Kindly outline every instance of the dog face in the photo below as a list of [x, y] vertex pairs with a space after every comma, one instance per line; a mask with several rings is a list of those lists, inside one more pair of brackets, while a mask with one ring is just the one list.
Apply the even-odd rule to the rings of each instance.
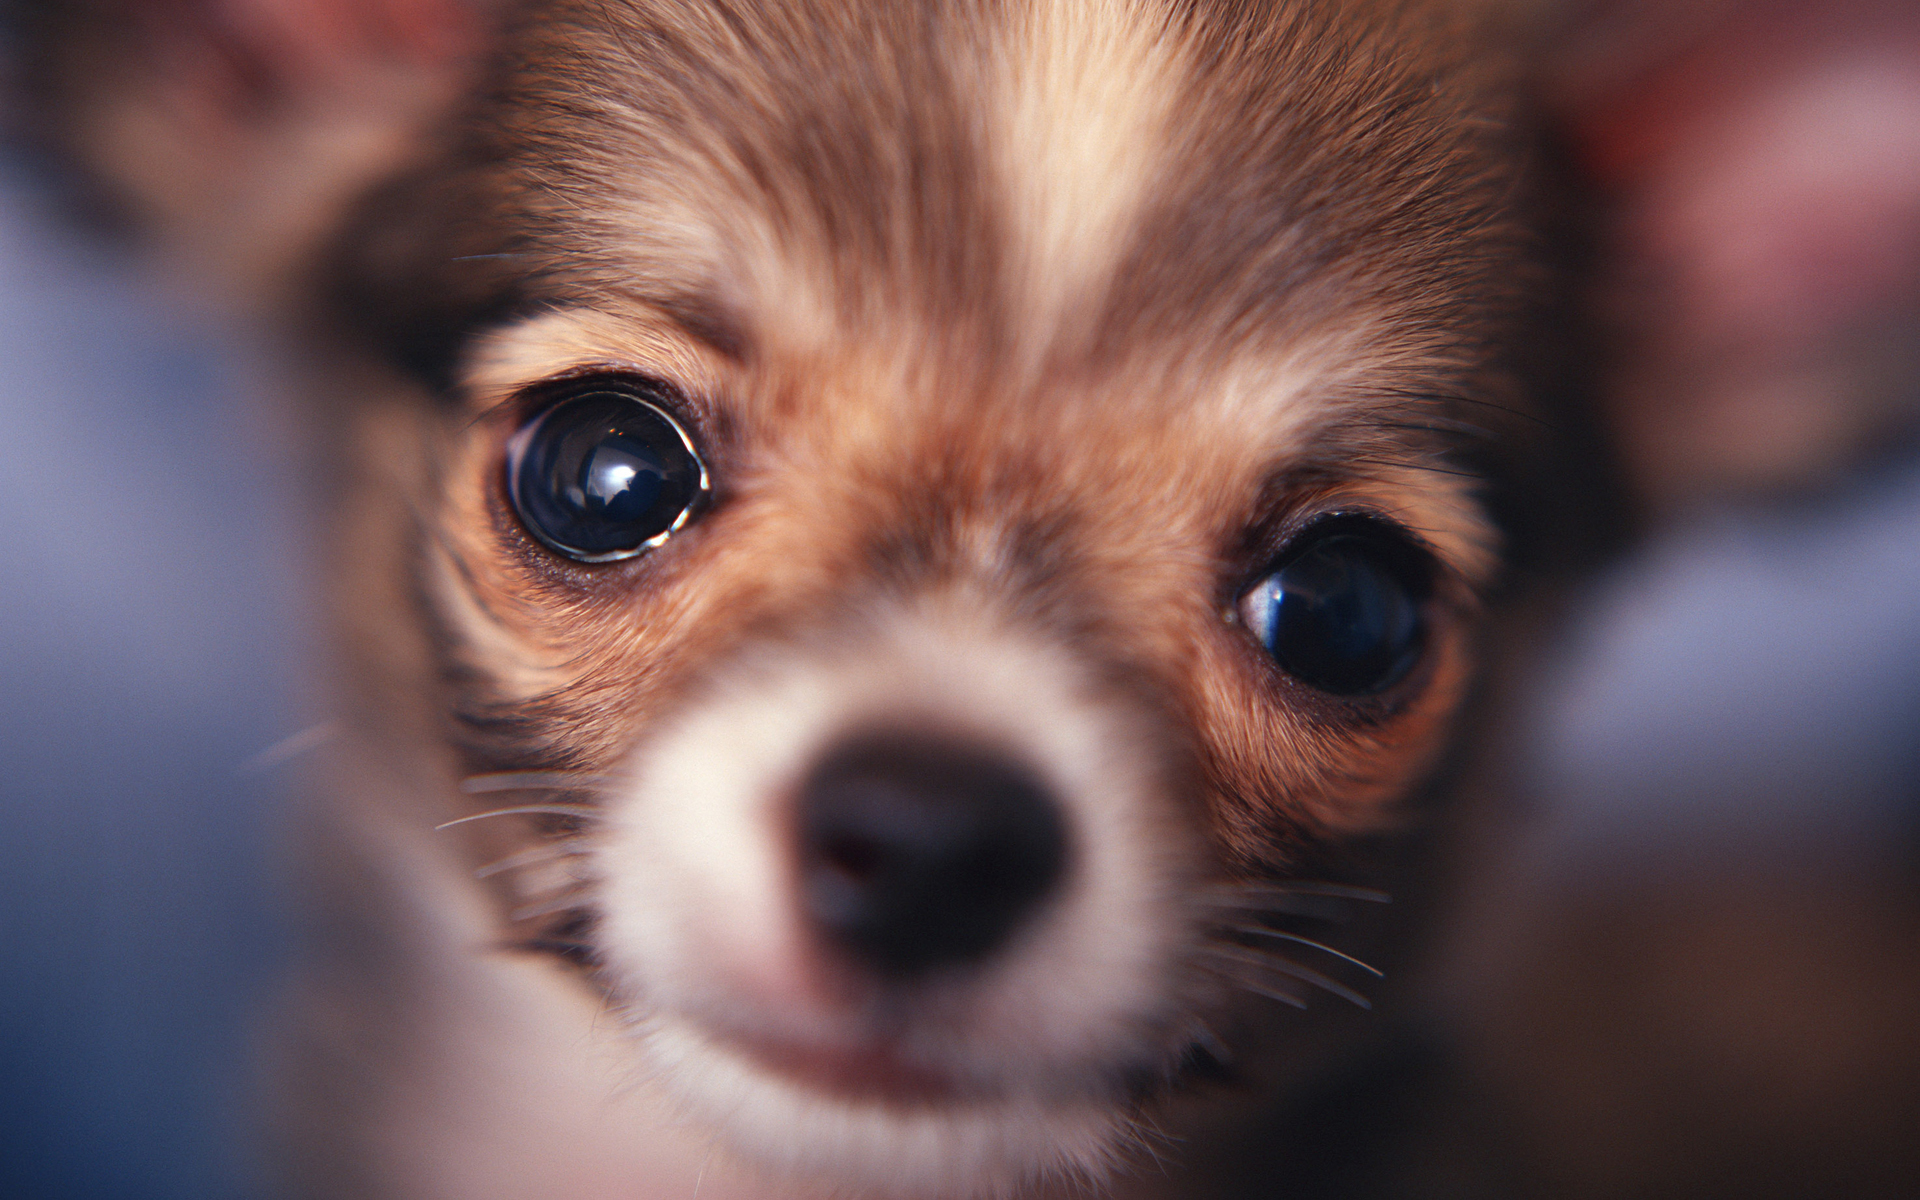
[[1312, 972], [1232, 929], [1287, 896], [1284, 871], [1303, 845], [1384, 826], [1442, 749], [1471, 669], [1472, 625], [1498, 553], [1474, 463], [1517, 399], [1501, 364], [1528, 278], [1501, 75], [1478, 27], [1454, 12], [1409, 4], [865, 3], [824, 6], [575, 2], [534, 5], [459, 152], [375, 206], [409, 253], [360, 256], [358, 313], [441, 380], [441, 399], [408, 410], [426, 455], [363, 511], [418, 516], [358, 569], [410, 578], [432, 673], [397, 689], [446, 714], [473, 791], [507, 794], [509, 815], [462, 827], [501, 894], [504, 923], [574, 964], [630, 1029], [634, 1065], [743, 1156], [785, 1174], [908, 1194], [994, 1194], [1051, 1173], [1099, 1174], [1127, 1144], [1141, 1096], [1169, 1085], [1212, 1014], [1249, 989], [1289, 997]]

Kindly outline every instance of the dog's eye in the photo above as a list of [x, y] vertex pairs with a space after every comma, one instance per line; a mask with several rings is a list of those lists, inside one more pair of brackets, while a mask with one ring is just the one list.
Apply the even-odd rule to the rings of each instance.
[[1335, 520], [1304, 532], [1275, 562], [1272, 570], [1240, 598], [1239, 613], [1245, 624], [1283, 670], [1313, 687], [1339, 696], [1378, 693], [1401, 679], [1418, 659], [1425, 640], [1425, 601], [1431, 589], [1431, 565], [1425, 554], [1372, 521]]
[[683, 525], [708, 485], [707, 473], [685, 432], [669, 415], [634, 393], [599, 390], [567, 398], [534, 418], [510, 441], [507, 468], [511, 499], [525, 527], [546, 546], [581, 562], [604, 562], [632, 557], [658, 545]]

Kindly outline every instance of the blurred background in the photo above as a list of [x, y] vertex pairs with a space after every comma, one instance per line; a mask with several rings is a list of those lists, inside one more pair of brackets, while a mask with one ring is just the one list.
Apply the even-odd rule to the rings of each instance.
[[228, 1198], [244, 1195], [239, 1132], [247, 1107], [249, 1037], [284, 940], [273, 880], [281, 778], [261, 753], [291, 733], [295, 630], [290, 531], [292, 493], [261, 435], [255, 388], [232, 336], [162, 297], [124, 248], [73, 224], [70, 203], [20, 150], [0, 151], [0, 565], [0, 1176], [0, 1196]]
[[[1331, 1169], [1329, 1195], [1732, 1196], [1920, 1195], [1920, 8], [1907, 0], [1653, 0], [1523, 5], [1542, 28], [1539, 90], [1582, 191], [1596, 269], [1587, 304], [1604, 351], [1595, 389], [1638, 530], [1631, 551], [1579, 588], [1504, 674], [1497, 755], [1464, 807], [1444, 931], [1422, 975], [1423, 1007], [1449, 1065], [1392, 1150], [1371, 1143]], [[296, 309], [299, 256], [352, 194], [398, 162], [468, 78], [488, 20], [482, 0], [25, 0], [2, 6], [7, 140], [0, 154], [0, 921], [0, 1195], [43, 1198], [261, 1195], [247, 1158], [248, 1060], [289, 938], [276, 882], [288, 770], [325, 732], [302, 689], [301, 469], [276, 381], [274, 333]]]

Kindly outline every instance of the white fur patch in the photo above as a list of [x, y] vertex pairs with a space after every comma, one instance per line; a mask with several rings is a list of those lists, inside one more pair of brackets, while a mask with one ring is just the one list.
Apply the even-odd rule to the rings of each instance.
[[[826, 1175], [859, 1187], [933, 1195], [1004, 1191], [1042, 1174], [1099, 1174], [1128, 1130], [1116, 1078], [1127, 1067], [1165, 1066], [1181, 1010], [1178, 968], [1194, 937], [1187, 901], [1198, 850], [1162, 793], [1159, 742], [1139, 716], [1098, 695], [1064, 650], [1000, 624], [978, 598], [954, 597], [884, 614], [847, 636], [752, 654], [640, 750], [631, 794], [611, 804], [597, 868], [604, 882], [601, 946], [616, 993], [633, 1010], [647, 1061], [693, 1119], [766, 1167], [798, 1175]], [[1046, 777], [1063, 805], [1072, 859], [1062, 889], [989, 964], [915, 985], [887, 1006], [885, 1046], [896, 1062], [951, 1082], [951, 1096], [905, 1105], [820, 1090], [749, 1055], [746, 1040], [821, 1053], [858, 1053], [877, 1044], [873, 1007], [848, 1001], [818, 969], [798, 912], [784, 804], [799, 779], [838, 738], [880, 727], [947, 730], [1016, 754]]]
[[1023, 262], [1021, 303], [1029, 308], [1036, 328], [1050, 328], [1095, 286], [1101, 286], [1129, 242], [1125, 234], [1143, 203], [1156, 193], [1155, 178], [1166, 166], [1169, 127], [1187, 69], [1183, 51], [1168, 29], [1168, 16], [1155, 0], [1089, 0], [1085, 3], [1033, 0], [1021, 18], [1011, 21], [1005, 35], [1004, 84], [991, 93], [1010, 96], [991, 148], [1006, 189]]

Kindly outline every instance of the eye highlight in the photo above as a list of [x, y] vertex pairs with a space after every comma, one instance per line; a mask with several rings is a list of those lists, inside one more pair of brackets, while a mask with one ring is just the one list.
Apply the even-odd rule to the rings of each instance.
[[687, 522], [697, 501], [709, 490], [708, 474], [685, 431], [671, 416], [636, 392], [609, 386], [571, 396], [542, 411], [515, 434], [508, 445], [507, 476], [511, 500], [524, 527], [544, 545], [576, 561], [594, 563], [631, 558], [662, 543]]
[[1418, 660], [1427, 638], [1426, 602], [1432, 590], [1432, 562], [1423, 552], [1380, 523], [1364, 519], [1334, 519], [1308, 528], [1277, 558], [1269, 572], [1240, 598], [1237, 614], [1282, 670], [1310, 686], [1333, 695], [1355, 696], [1379, 693], [1401, 680]]

